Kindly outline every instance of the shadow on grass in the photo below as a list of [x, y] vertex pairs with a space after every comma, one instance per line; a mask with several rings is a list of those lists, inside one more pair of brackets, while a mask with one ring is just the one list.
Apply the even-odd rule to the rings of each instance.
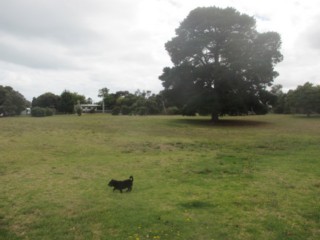
[[251, 120], [230, 119], [222, 119], [217, 122], [213, 122], [209, 119], [196, 119], [188, 118], [186, 119], [179, 119], [171, 120], [176, 123], [181, 124], [186, 124], [210, 127], [256, 127], [265, 126], [271, 124], [270, 122], [259, 121]]

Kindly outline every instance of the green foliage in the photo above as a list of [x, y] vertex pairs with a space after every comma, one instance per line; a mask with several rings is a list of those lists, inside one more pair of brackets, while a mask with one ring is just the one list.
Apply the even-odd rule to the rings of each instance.
[[27, 107], [28, 103], [24, 96], [19, 93], [19, 92], [14, 90], [12, 87], [0, 85], [0, 115], [7, 116], [9, 116], [20, 115], [21, 111], [25, 109]]
[[281, 44], [280, 35], [274, 32], [258, 33], [255, 28], [255, 19], [245, 14], [241, 14], [232, 8], [223, 9], [214, 7], [200, 8], [192, 10], [176, 31], [176, 36], [165, 45], [174, 65], [172, 68], [164, 67], [163, 74], [159, 77], [165, 88], [164, 94], [174, 106], [186, 109], [187, 113], [211, 114], [213, 118], [225, 114], [236, 115], [253, 111], [258, 114], [264, 114], [268, 103], [273, 95], [267, 94], [266, 87], [270, 85], [278, 73], [274, 71], [274, 65], [282, 60], [282, 56], [279, 50]]
[[103, 89], [99, 89], [98, 97], [100, 97], [104, 98], [108, 96], [109, 94], [109, 89], [107, 88], [101, 88]]
[[278, 84], [273, 86], [272, 87], [270, 93], [273, 94], [274, 98], [273, 100], [270, 104], [272, 105], [272, 109], [273, 113], [281, 114], [283, 113], [287, 113], [286, 110], [286, 95], [282, 90], [282, 85]]
[[59, 106], [60, 100], [60, 96], [54, 94], [50, 92], [48, 92], [41, 95], [36, 98], [33, 98], [32, 103], [32, 107], [50, 108], [55, 109], [57, 110]]
[[121, 108], [121, 113], [124, 115], [130, 115], [131, 113], [131, 108], [129, 106], [125, 105], [124, 104]]
[[78, 102], [83, 103], [87, 102], [86, 101], [85, 96], [81, 95], [80, 95], [77, 93], [73, 93], [69, 91], [66, 90], [61, 94], [60, 99], [59, 112], [66, 113], [73, 113], [75, 109], [74, 107]]
[[291, 113], [296, 113], [305, 114], [309, 116], [313, 113], [320, 113], [320, 86], [312, 86], [314, 85], [308, 82], [302, 86], [298, 86], [296, 90], [292, 90], [288, 92], [287, 97], [287, 104], [290, 109]]
[[73, 95], [72, 93], [66, 90], [61, 94], [60, 99], [59, 112], [66, 113], [73, 113], [74, 109], [74, 105], [77, 103], [74, 100]]
[[139, 116], [147, 115], [147, 111], [148, 111], [146, 107], [142, 106], [141, 106], [137, 108], [136, 109], [136, 114], [141, 115]]
[[31, 116], [36, 117], [41, 117], [52, 116], [54, 112], [54, 110], [50, 108], [34, 107], [31, 110]]
[[133, 94], [126, 91], [121, 91], [104, 95], [104, 101], [106, 109], [112, 109], [112, 114], [115, 115], [121, 114], [126, 115], [153, 115], [161, 113], [163, 105], [161, 96], [153, 94], [149, 91], [142, 91], [138, 90]]
[[38, 107], [55, 109], [57, 111], [61, 113], [73, 113], [75, 109], [74, 107], [77, 103], [78, 101], [81, 103], [85, 103], [91, 99], [86, 100], [85, 96], [65, 90], [60, 96], [54, 94], [49, 92], [41, 95], [36, 98], [33, 98], [32, 105], [34, 107]]
[[181, 114], [181, 112], [178, 107], [174, 106], [170, 107], [169, 106], [166, 110], [167, 114], [170, 115], [176, 115]]
[[117, 106], [113, 108], [112, 111], [112, 115], [119, 115], [121, 112], [121, 108], [118, 106]]

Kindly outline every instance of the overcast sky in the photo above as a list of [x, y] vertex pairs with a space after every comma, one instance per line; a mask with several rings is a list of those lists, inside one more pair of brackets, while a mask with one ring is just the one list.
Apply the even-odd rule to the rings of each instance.
[[169, 56], [164, 47], [165, 43], [175, 36], [175, 30], [190, 11], [197, 7], [211, 6], [226, 7], [234, 7], [239, 11], [254, 17], [257, 21], [257, 28], [258, 32], [275, 31], [281, 35], [282, 41], [282, 47], [281, 51], [284, 56], [284, 61], [277, 65], [276, 69], [280, 75], [273, 83], [282, 84], [285, 90], [292, 89], [308, 81], [320, 86], [320, 0], [314, 0], [0, 0], [0, 85], [10, 86], [21, 93], [29, 100], [46, 92], [51, 92], [59, 95], [65, 90], [79, 93], [98, 101], [98, 90], [105, 87], [109, 88], [111, 92], [126, 90], [133, 92], [138, 89], [143, 90], [150, 90], [154, 93], [158, 93], [162, 88], [161, 82], [158, 78], [164, 67], [172, 65]]

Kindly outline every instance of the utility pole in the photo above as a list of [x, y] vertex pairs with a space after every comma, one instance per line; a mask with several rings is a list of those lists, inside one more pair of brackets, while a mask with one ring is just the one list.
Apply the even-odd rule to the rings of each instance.
[[102, 97], [102, 112], [105, 113], [105, 106], [104, 99], [108, 96], [109, 90], [108, 88], [103, 88], [99, 90], [99, 92], [98, 97]]

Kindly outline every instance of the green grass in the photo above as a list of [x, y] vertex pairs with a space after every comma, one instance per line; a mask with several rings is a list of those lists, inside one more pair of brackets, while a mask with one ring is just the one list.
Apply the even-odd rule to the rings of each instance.
[[[0, 119], [0, 239], [130, 239], [134, 240], [151, 239], [204, 239], [320, 239], [320, 118], [307, 118], [275, 115], [223, 118], [220, 124], [212, 125], [207, 118], [116, 116], [87, 114], [80, 117], [73, 115], [42, 118], [21, 117]], [[132, 193], [114, 192], [106, 185], [111, 178], [124, 179], [134, 175], [134, 185]]]

